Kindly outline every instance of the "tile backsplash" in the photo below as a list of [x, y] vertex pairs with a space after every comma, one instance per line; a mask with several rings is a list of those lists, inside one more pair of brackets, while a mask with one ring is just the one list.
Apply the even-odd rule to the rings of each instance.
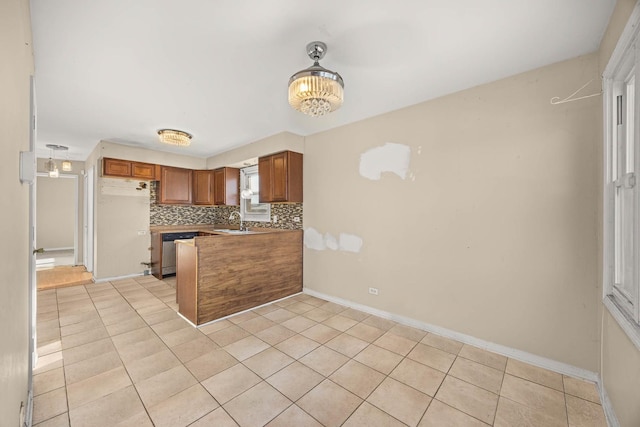
[[[181, 205], [161, 205], [156, 203], [157, 182], [152, 181], [150, 187], [150, 226], [201, 224], [222, 224], [239, 225], [238, 217], [234, 216], [233, 220], [228, 220], [231, 213], [239, 210], [239, 206], [203, 206]], [[303, 203], [273, 203], [271, 207], [271, 222], [259, 222], [247, 221], [246, 225], [250, 227], [289, 229], [302, 229], [303, 215]], [[277, 222], [272, 222], [277, 216]]]
[[177, 225], [200, 224], [213, 224], [215, 221], [215, 207], [207, 206], [192, 206], [170, 205], [160, 205], [151, 203], [150, 206], [150, 225], [154, 226], [161, 225]]
[[[245, 224], [250, 227], [288, 229], [302, 229], [303, 213], [303, 203], [271, 203], [271, 222], [263, 222], [245, 221]], [[238, 216], [234, 216], [233, 220], [228, 220], [231, 213], [235, 211], [239, 212], [239, 206], [217, 206], [216, 211], [215, 224], [226, 224], [239, 225], [239, 221]], [[276, 217], [278, 222], [273, 222]]]

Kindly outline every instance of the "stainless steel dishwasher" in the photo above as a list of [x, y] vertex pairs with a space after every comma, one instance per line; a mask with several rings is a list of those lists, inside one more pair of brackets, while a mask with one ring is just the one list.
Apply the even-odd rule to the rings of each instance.
[[176, 250], [174, 241], [181, 239], [190, 239], [198, 236], [198, 232], [178, 232], [174, 233], [162, 233], [162, 276], [168, 276], [176, 273]]

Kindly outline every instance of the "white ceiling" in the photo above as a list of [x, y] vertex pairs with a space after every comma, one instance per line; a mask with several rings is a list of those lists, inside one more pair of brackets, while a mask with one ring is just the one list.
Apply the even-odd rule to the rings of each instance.
[[[307, 0], [31, 0], [36, 76], [38, 157], [49, 157], [45, 144], [68, 145], [70, 158], [83, 161], [101, 139], [142, 147], [202, 157], [207, 157], [282, 131], [307, 135], [597, 50], [616, 0], [328, 0], [311, 2]], [[328, 44], [328, 52], [320, 64], [341, 74], [345, 82], [345, 102], [341, 109], [325, 117], [312, 118], [292, 110], [287, 103], [287, 83], [291, 74], [312, 64], [305, 52], [306, 43], [317, 39]], [[185, 149], [159, 144], [156, 133], [159, 128], [177, 128], [194, 134], [191, 146]]]

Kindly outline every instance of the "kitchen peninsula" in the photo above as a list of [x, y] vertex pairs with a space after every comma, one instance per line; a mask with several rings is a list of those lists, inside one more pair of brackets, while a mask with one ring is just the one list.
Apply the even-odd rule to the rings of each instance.
[[200, 231], [201, 235], [188, 240], [176, 241], [177, 275], [177, 297], [180, 313], [196, 326], [291, 295], [302, 291], [302, 230], [279, 230], [266, 228], [243, 232], [236, 230], [222, 230]]

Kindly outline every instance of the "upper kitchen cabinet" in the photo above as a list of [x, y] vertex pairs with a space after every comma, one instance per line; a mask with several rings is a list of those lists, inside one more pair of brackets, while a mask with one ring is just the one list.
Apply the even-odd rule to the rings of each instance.
[[161, 166], [160, 179], [159, 199], [158, 203], [163, 204], [192, 204], [193, 196], [192, 190], [193, 180], [193, 171], [189, 169]]
[[264, 203], [281, 202], [303, 202], [303, 197], [302, 172], [303, 158], [302, 154], [289, 151], [285, 151], [259, 158], [258, 168], [260, 192], [259, 192], [260, 202]]
[[103, 176], [134, 178], [146, 180], [157, 180], [156, 171], [157, 166], [153, 164], [131, 161], [109, 158], [103, 158]]
[[198, 205], [214, 205], [214, 170], [193, 170], [193, 204]]
[[240, 170], [236, 168], [225, 167], [214, 170], [214, 205], [239, 205], [239, 190]]

